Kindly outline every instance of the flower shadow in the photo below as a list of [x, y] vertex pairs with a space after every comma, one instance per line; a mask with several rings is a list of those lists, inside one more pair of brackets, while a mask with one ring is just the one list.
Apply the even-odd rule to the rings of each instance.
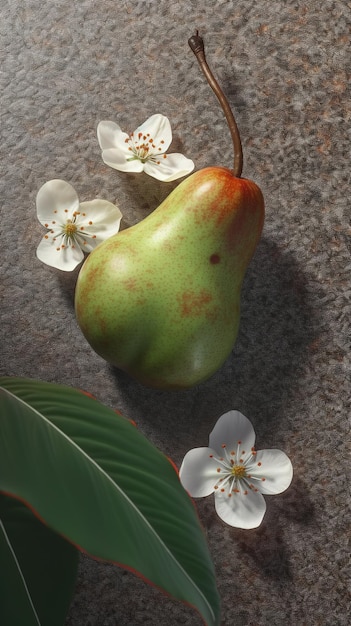
[[119, 180], [119, 193], [121, 197], [125, 199], [126, 206], [121, 205], [121, 209], [123, 214], [123, 219], [121, 225], [121, 230], [134, 225], [142, 220], [149, 214], [158, 207], [183, 179], [180, 179], [166, 183], [155, 179], [142, 172], [137, 174], [131, 173], [118, 172]]
[[292, 580], [292, 573], [289, 552], [283, 538], [283, 529], [280, 522], [275, 522], [273, 528], [270, 522], [275, 521], [268, 519], [273, 516], [268, 516], [266, 521], [255, 533], [237, 537], [238, 543], [238, 555], [239, 561], [250, 559], [263, 576], [268, 577], [281, 584], [286, 582]]
[[245, 530], [230, 527], [220, 520], [215, 511], [212, 496], [196, 504], [201, 521], [206, 520], [205, 530], [210, 548], [212, 552], [227, 555], [227, 560], [222, 560], [220, 567], [222, 574], [224, 569], [227, 577], [234, 578], [239, 563], [242, 578], [251, 577], [255, 578], [263, 576], [275, 581], [279, 585], [283, 585], [288, 581], [292, 581], [292, 570], [289, 551], [284, 538], [285, 534], [284, 525], [281, 520], [277, 519], [272, 501], [268, 502], [267, 512], [262, 523], [257, 529]]
[[[261, 576], [270, 578], [282, 585], [292, 580], [292, 570], [290, 560], [290, 552], [285, 540], [287, 533], [290, 533], [290, 527], [297, 524], [306, 527], [314, 521], [314, 508], [306, 488], [301, 480], [295, 477], [289, 489], [278, 496], [266, 496], [267, 510], [264, 518], [259, 528], [248, 531], [235, 528], [225, 527], [224, 535], [228, 551], [228, 543], [231, 543], [231, 554], [234, 554], [238, 562], [245, 563], [249, 560]], [[217, 544], [223, 532], [223, 524], [219, 520], [213, 508], [213, 516], [207, 509], [206, 518], [209, 522], [210, 531]]]
[[265, 496], [267, 504], [267, 511], [262, 523], [256, 530], [248, 532], [233, 529], [233, 537], [238, 543], [239, 556], [240, 560], [248, 556], [264, 576], [274, 579], [278, 583], [283, 584], [287, 581], [292, 580], [292, 573], [289, 552], [285, 538], [291, 524], [300, 524], [304, 526], [311, 524], [314, 518], [314, 508], [307, 491], [300, 479], [294, 479], [289, 489], [278, 497]]

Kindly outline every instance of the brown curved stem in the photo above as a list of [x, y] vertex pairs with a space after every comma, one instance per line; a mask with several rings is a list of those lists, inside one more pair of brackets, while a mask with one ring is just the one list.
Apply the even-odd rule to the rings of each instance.
[[190, 47], [194, 53], [203, 72], [208, 82], [218, 99], [225, 115], [230, 131], [233, 143], [234, 151], [234, 176], [239, 177], [241, 176], [243, 167], [243, 154], [241, 141], [239, 131], [233, 114], [227, 99], [224, 94], [208, 65], [205, 57], [204, 44], [202, 38], [199, 36], [197, 31], [188, 41]]

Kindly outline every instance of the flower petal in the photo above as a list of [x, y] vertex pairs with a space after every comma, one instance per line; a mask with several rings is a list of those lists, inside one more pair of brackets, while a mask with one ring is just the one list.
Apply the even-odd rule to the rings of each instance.
[[115, 148], [124, 152], [128, 150], [128, 145], [129, 135], [121, 130], [119, 125], [112, 121], [102, 121], [98, 124], [97, 131], [97, 135], [100, 147], [104, 150]]
[[261, 493], [266, 494], [277, 494], [286, 490], [289, 486], [292, 480], [293, 474], [293, 469], [291, 461], [285, 453], [276, 449], [258, 451], [252, 464], [247, 464], [247, 472], [251, 474], [250, 480], [254, 486], [258, 488]]
[[217, 422], [209, 437], [209, 446], [219, 452], [221, 451], [223, 443], [225, 444], [227, 449], [236, 451], [239, 442], [241, 442], [240, 449], [246, 451], [242, 458], [247, 458], [251, 453], [251, 449], [254, 445], [255, 441], [255, 433], [251, 422], [242, 414], [238, 411], [229, 411], [220, 417]]
[[47, 182], [39, 189], [36, 200], [37, 212], [38, 219], [42, 225], [46, 226], [54, 222], [65, 223], [68, 217], [72, 216], [73, 212], [77, 210], [79, 206], [79, 201], [78, 196], [74, 188], [70, 184], [63, 180], [59, 179], [54, 179]]
[[120, 149], [115, 148], [111, 148], [102, 151], [102, 158], [105, 164], [119, 171], [126, 172], [142, 172], [144, 168], [144, 164], [136, 157], [130, 156], [131, 154], [127, 148], [123, 151]]
[[86, 239], [86, 244], [83, 249], [88, 252], [95, 248], [98, 244], [117, 233], [119, 230], [122, 214], [119, 208], [110, 202], [100, 199], [96, 199], [92, 201], [82, 202], [80, 205], [80, 218], [77, 222], [78, 231], [83, 235], [89, 235]]
[[63, 248], [62, 247], [63, 236], [58, 237], [55, 242], [51, 237], [44, 236], [37, 249], [36, 253], [39, 260], [48, 265], [64, 271], [72, 271], [83, 260], [84, 255], [80, 247], [76, 244], [74, 248], [70, 245]]
[[244, 496], [244, 491], [237, 493], [233, 493], [230, 498], [227, 493], [215, 493], [215, 508], [217, 513], [223, 521], [232, 526], [244, 529], [251, 529], [259, 526], [264, 516], [266, 509], [266, 504], [262, 495], [258, 492], [248, 489]]
[[[135, 130], [133, 134], [135, 140], [138, 140], [139, 132], [146, 138], [157, 147], [151, 153], [165, 152], [171, 143], [172, 139], [172, 135], [171, 126], [168, 118], [160, 114], [154, 114]], [[162, 148], [159, 152], [158, 148]]]
[[218, 477], [216, 470], [216, 466], [210, 456], [216, 453], [209, 448], [202, 447], [193, 449], [187, 452], [180, 467], [179, 475], [181, 483], [188, 493], [193, 497], [204, 497], [210, 495], [214, 490], [214, 485], [216, 484]]
[[174, 154], [160, 155], [159, 159], [154, 157], [145, 163], [144, 168], [145, 173], [163, 182], [170, 182], [179, 178], [187, 175], [194, 169], [194, 165], [193, 161], [178, 153], [172, 153]]
[[[117, 232], [119, 228], [122, 217], [122, 214], [118, 206], [104, 199], [97, 198], [91, 201], [87, 201], [80, 203], [80, 212], [85, 216], [77, 220], [77, 224], [82, 222], [94, 232], [98, 229], [101, 229], [104, 233], [107, 230], [111, 229], [112, 233]], [[93, 225], [89, 224], [93, 221]]]

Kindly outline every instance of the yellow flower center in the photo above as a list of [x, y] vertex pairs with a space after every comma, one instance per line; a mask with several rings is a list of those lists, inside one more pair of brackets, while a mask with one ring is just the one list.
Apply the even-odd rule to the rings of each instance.
[[[128, 144], [128, 150], [134, 154], [126, 161], [139, 160], [143, 163], [145, 163], [150, 159], [154, 160], [156, 153], [157, 155], [161, 154], [163, 158], [167, 158], [167, 154], [163, 154], [163, 145], [156, 146], [153, 139], [150, 135], [150, 133], [144, 134], [139, 132], [137, 138], [133, 133], [124, 141]], [[165, 144], [163, 138], [160, 142], [160, 144]], [[157, 164], [160, 164], [160, 161], [156, 161]]]
[[234, 465], [231, 469], [231, 474], [235, 477], [240, 479], [246, 476], [246, 471], [244, 466], [242, 465]]
[[67, 220], [66, 224], [64, 225], [63, 230], [64, 234], [68, 237], [72, 237], [77, 231], [77, 227], [71, 220]]

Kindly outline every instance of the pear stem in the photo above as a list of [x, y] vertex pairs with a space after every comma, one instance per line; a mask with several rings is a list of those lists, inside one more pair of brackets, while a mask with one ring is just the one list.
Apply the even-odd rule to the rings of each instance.
[[243, 154], [241, 141], [239, 131], [233, 114], [227, 99], [210, 69], [206, 60], [203, 40], [196, 30], [196, 34], [191, 37], [188, 41], [190, 48], [194, 53], [203, 72], [208, 82], [218, 99], [225, 115], [232, 138], [234, 150], [234, 167], [233, 172], [236, 177], [240, 178], [242, 173], [243, 165]]

